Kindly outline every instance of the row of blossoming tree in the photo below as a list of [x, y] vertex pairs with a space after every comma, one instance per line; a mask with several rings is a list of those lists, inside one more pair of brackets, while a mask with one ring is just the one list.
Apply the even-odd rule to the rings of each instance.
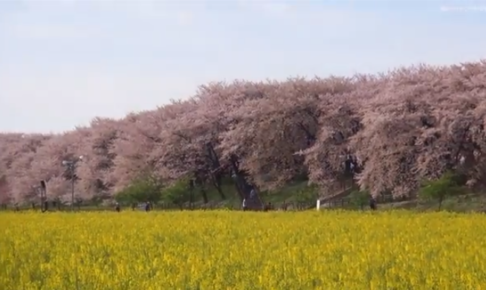
[[[353, 183], [375, 195], [387, 192], [397, 196], [414, 195], [422, 180], [436, 178], [450, 170], [460, 170], [470, 187], [481, 187], [486, 179], [486, 136], [485, 132], [486, 100], [486, 61], [444, 67], [418, 66], [393, 70], [383, 74], [306, 79], [294, 78], [283, 81], [212, 83], [201, 86], [191, 99], [171, 103], [154, 110], [129, 115], [120, 120], [98, 118], [92, 121], [89, 127], [80, 127], [72, 131], [53, 135], [0, 134], [0, 202], [26, 202], [38, 195], [34, 187], [45, 179], [51, 197], [62, 196], [70, 191], [71, 178], [75, 178], [76, 195], [84, 199], [113, 195], [141, 176], [156, 178], [168, 183], [188, 177], [197, 185], [215, 187], [224, 199], [221, 183], [223, 178], [232, 177], [242, 197], [247, 187], [263, 190], [279, 188], [296, 179], [303, 178], [318, 186], [323, 195], [330, 195]], [[62, 160], [71, 160], [80, 154], [86, 157], [76, 164], [74, 176], [62, 164]]]

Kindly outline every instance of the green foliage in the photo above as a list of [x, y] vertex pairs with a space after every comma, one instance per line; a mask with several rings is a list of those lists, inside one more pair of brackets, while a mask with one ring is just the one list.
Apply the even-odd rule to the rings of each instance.
[[354, 190], [356, 191], [352, 191], [349, 196], [351, 204], [352, 204], [360, 208], [361, 209], [363, 209], [370, 197], [370, 195], [368, 191], [364, 190]]
[[424, 200], [438, 200], [439, 204], [439, 210], [441, 209], [442, 203], [446, 197], [460, 194], [464, 193], [464, 189], [460, 185], [458, 178], [453, 172], [447, 172], [438, 179], [436, 180], [428, 180], [423, 182], [421, 187], [419, 191], [419, 197]]
[[160, 179], [150, 176], [148, 177], [140, 178], [131, 183], [130, 185], [116, 195], [115, 198], [116, 201], [121, 203], [128, 204], [149, 201], [155, 203], [159, 202], [163, 198], [162, 192], [163, 184]]
[[89, 200], [89, 204], [95, 206], [100, 206], [107, 197], [106, 197], [102, 195], [95, 195]]
[[295, 193], [296, 198], [295, 199], [296, 202], [306, 203], [311, 202], [315, 202], [318, 197], [318, 190], [317, 186], [313, 185], [311, 185], [303, 188], [302, 188]]
[[172, 203], [176, 205], [181, 206], [186, 202], [192, 202], [194, 198], [193, 194], [195, 194], [190, 190], [194, 190], [189, 187], [189, 178], [182, 178], [176, 182], [172, 185], [164, 189], [162, 197], [163, 201]]

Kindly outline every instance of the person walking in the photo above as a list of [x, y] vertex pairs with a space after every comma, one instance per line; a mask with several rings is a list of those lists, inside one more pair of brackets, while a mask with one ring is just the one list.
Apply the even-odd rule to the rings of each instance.
[[371, 196], [369, 202], [370, 209], [374, 211], [375, 210], [377, 209], [376, 204], [376, 199], [375, 201], [374, 197]]
[[256, 196], [256, 192], [255, 188], [252, 188], [250, 192], [250, 199], [252, 199]]
[[242, 207], [243, 211], [246, 211], [247, 209], [247, 202], [245, 197], [242, 202]]

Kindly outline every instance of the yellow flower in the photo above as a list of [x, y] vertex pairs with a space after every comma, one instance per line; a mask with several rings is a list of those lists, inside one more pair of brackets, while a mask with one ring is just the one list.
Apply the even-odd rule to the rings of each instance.
[[340, 211], [289, 213], [247, 213], [226, 211], [196, 212], [153, 212], [149, 214], [136, 212], [108, 213], [59, 213], [37, 214], [0, 213], [0, 251], [0, 289], [162, 289], [411, 289], [486, 289], [486, 226], [486, 217], [479, 214], [424, 213], [418, 214], [404, 211], [386, 212], [372, 214]]

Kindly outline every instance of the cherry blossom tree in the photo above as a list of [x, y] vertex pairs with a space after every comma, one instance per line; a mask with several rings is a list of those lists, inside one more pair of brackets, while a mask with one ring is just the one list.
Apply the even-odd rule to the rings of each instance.
[[[75, 180], [77, 196], [86, 200], [113, 195], [142, 177], [168, 185], [187, 178], [198, 188], [204, 200], [208, 200], [206, 190], [212, 186], [226, 199], [222, 184], [225, 177], [232, 177], [240, 198], [247, 198], [250, 192], [282, 187], [295, 180], [305, 180], [319, 187], [322, 194], [331, 195], [356, 186], [375, 195], [391, 193], [395, 196], [414, 196], [423, 179], [436, 179], [446, 172], [458, 173], [468, 187], [483, 188], [486, 178], [486, 61], [450, 66], [434, 66], [420, 65], [392, 70], [384, 74], [305, 79], [293, 78], [283, 81], [250, 82], [239, 80], [230, 83], [218, 82], [203, 85], [188, 99], [167, 104], [154, 110], [130, 114], [120, 120], [97, 118], [87, 127], [81, 127], [69, 132], [47, 135], [14, 133], [0, 134], [0, 201], [23, 202], [36, 199], [35, 187], [41, 179], [47, 181], [49, 198], [60, 198], [70, 192], [71, 180]], [[81, 155], [87, 157], [76, 163], [74, 176], [62, 164], [62, 160], [72, 160]]]
[[38, 151], [42, 147], [44, 143], [49, 141], [50, 136], [45, 136], [38, 134], [13, 134], [4, 136], [6, 139], [2, 145], [2, 162], [5, 169], [4, 182], [4, 190], [8, 190], [7, 196], [14, 202], [17, 203], [24, 201], [32, 201], [36, 194], [33, 186], [39, 185], [39, 180], [36, 180], [35, 176], [32, 171], [32, 164]]
[[161, 146], [160, 129], [161, 123], [154, 112], [144, 112], [137, 115], [133, 114], [118, 122], [118, 137], [113, 143], [111, 151], [113, 155], [113, 166], [107, 176], [110, 183], [114, 185], [114, 191], [118, 191], [129, 185], [131, 181], [142, 177], [144, 178], [161, 174], [166, 177], [167, 173], [162, 170], [157, 171], [156, 165], [159, 157], [154, 155], [155, 148]]
[[[46, 180], [47, 194], [48, 199], [57, 199], [70, 192], [70, 184], [69, 180], [73, 178], [77, 179], [77, 176], [71, 176], [70, 169], [63, 165], [63, 160], [76, 160], [79, 156], [83, 155], [84, 145], [83, 141], [89, 132], [86, 128], [80, 128], [63, 134], [54, 135], [39, 148], [31, 162], [31, 167], [29, 171], [31, 176], [35, 176], [36, 184], [41, 180]], [[83, 195], [78, 190], [77, 195]], [[65, 182], [58, 181], [63, 179]]]
[[234, 110], [231, 117], [237, 121], [227, 133], [222, 136], [223, 141], [221, 146], [224, 150], [225, 155], [237, 154], [242, 160], [241, 164], [259, 186], [266, 189], [281, 186], [298, 176], [307, 176], [307, 169], [304, 165], [304, 158], [296, 153], [304, 151], [313, 146], [317, 139], [318, 123], [322, 110], [318, 107], [323, 97], [332, 92], [340, 93], [352, 85], [347, 79], [332, 79], [326, 80], [315, 79], [310, 81], [299, 79], [291, 79], [282, 84], [275, 82], [266, 83], [255, 87], [247, 86], [246, 92], [250, 91], [254, 95], [259, 95], [259, 98], [248, 98], [244, 105]]
[[83, 149], [76, 150], [84, 157], [82, 161], [77, 163], [76, 174], [79, 179], [76, 184], [78, 185], [78, 190], [82, 193], [84, 199], [96, 197], [99, 199], [108, 196], [112, 188], [115, 184], [110, 176], [114, 166], [114, 161], [117, 155], [113, 150], [114, 145], [118, 138], [120, 131], [120, 127], [119, 122], [111, 119], [96, 118], [90, 123], [90, 128], [84, 136], [83, 141], [85, 144]]

